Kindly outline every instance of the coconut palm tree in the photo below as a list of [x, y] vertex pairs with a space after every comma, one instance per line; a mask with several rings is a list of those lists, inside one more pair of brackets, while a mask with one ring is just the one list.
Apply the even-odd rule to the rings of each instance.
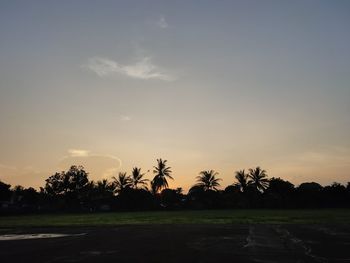
[[199, 173], [200, 175], [196, 177], [198, 183], [194, 186], [198, 187], [203, 188], [204, 191], [211, 190], [217, 190], [217, 188], [215, 188], [220, 186], [219, 180], [220, 181], [222, 180], [219, 178], [214, 178], [219, 174], [213, 170], [209, 170], [207, 171], [202, 171]]
[[112, 177], [115, 191], [116, 192], [120, 194], [122, 192], [127, 188], [131, 187], [131, 180], [129, 176], [128, 177], [126, 172], [119, 172], [118, 177]]
[[98, 192], [113, 192], [114, 188], [114, 187], [113, 183], [108, 182], [108, 180], [107, 179], [104, 179], [97, 181], [95, 185], [96, 188]]
[[183, 193], [183, 191], [182, 187], [179, 187], [175, 189], [176, 193], [180, 195], [184, 194]]
[[104, 180], [100, 180], [95, 183], [94, 181], [90, 181], [87, 187], [87, 193], [94, 199], [100, 199], [107, 198], [113, 196], [113, 194], [115, 187], [114, 183], [110, 183], [107, 179], [102, 179]]
[[151, 192], [154, 196], [157, 192], [157, 186], [155, 180], [154, 179], [150, 182]]
[[246, 189], [249, 185], [249, 180], [248, 182], [249, 177], [248, 174], [246, 174], [244, 169], [235, 172], [235, 179], [238, 181], [233, 185], [238, 186], [241, 192], [245, 192]]
[[173, 178], [170, 174], [172, 173], [171, 168], [166, 165], [167, 160], [164, 160], [164, 161], [160, 158], [161, 159], [157, 159], [157, 166], [154, 166], [154, 168], [153, 172], [155, 175], [151, 183], [151, 187], [153, 192], [156, 193], [165, 188], [168, 188], [168, 185], [167, 178], [169, 178], [173, 180]]
[[267, 177], [266, 171], [262, 169], [259, 166], [254, 169], [249, 169], [249, 173], [248, 175], [249, 179], [248, 184], [250, 184], [256, 189], [261, 192], [262, 192], [267, 188], [269, 184], [269, 180]]
[[146, 173], [141, 173], [141, 168], [134, 167], [132, 170], [131, 178], [131, 182], [132, 186], [134, 189], [138, 189], [138, 185], [141, 185], [141, 188], [146, 189], [147, 189], [146, 185], [149, 180], [147, 179], [143, 179], [143, 177], [145, 174]]

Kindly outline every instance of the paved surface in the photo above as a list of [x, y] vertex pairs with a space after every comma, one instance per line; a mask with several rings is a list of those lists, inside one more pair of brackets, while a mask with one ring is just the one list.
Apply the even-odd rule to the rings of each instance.
[[[12, 229], [0, 229], [0, 259], [2, 263], [9, 262], [162, 262], [276, 262], [350, 262], [350, 225], [344, 225], [152, 225], [144, 226], [128, 226], [81, 228], [52, 228], [16, 230]], [[49, 233], [57, 236], [50, 237]]]

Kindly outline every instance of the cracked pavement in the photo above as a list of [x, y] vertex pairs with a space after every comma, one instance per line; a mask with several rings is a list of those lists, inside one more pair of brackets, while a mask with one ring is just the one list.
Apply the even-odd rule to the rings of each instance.
[[276, 262], [280, 263], [287, 262], [350, 262], [350, 225], [301, 225], [297, 224], [287, 225], [256, 224], [252, 225], [226, 225], [222, 224], [198, 225], [176, 225], [134, 225], [103, 227], [39, 228], [13, 229], [0, 229], [0, 254], [1, 262], [180, 262]]

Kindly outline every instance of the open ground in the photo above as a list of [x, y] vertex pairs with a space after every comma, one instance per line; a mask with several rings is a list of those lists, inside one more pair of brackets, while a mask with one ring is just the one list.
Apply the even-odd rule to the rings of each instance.
[[[205, 211], [149, 212], [91, 214], [36, 215], [0, 217], [0, 257], [2, 262], [181, 262], [326, 262], [350, 262], [350, 210], [228, 210]], [[53, 238], [48, 234], [56, 234]]]

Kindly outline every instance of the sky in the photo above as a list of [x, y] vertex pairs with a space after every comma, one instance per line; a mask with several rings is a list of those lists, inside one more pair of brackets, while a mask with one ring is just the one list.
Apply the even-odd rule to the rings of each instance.
[[222, 188], [233, 183], [235, 171], [259, 166], [266, 170], [269, 177], [280, 177], [297, 185], [303, 182], [315, 181], [324, 185], [334, 182], [347, 183], [350, 178], [350, 1], [329, 1], [315, 0], [289, 1], [280, 0], [204, 1], [34, 1], [1, 0], [0, 5], [0, 180], [15, 185], [39, 187], [45, 185], [45, 179], [57, 171], [66, 170], [73, 164], [83, 165], [93, 180], [108, 179], [122, 171], [130, 173], [133, 166], [141, 167], [147, 178], [152, 179], [152, 170], [157, 158], [166, 159], [172, 168], [174, 180], [170, 182], [170, 187], [182, 187], [186, 190], [195, 183], [195, 178], [201, 170], [214, 169], [222, 180]]

